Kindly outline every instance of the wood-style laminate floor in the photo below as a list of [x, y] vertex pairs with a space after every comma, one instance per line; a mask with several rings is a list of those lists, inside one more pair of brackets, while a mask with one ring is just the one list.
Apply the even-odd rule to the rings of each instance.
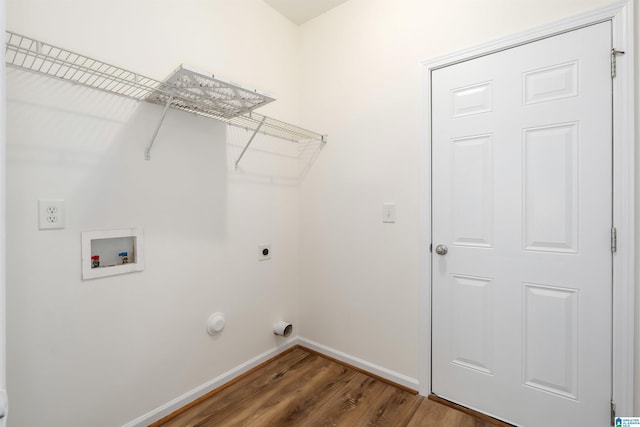
[[416, 426], [462, 427], [495, 427], [487, 422], [391, 385], [305, 349], [298, 347], [215, 393], [166, 422], [153, 424], [153, 426], [174, 427], [271, 426], [277, 427], [296, 426], [388, 426], [393, 427]]

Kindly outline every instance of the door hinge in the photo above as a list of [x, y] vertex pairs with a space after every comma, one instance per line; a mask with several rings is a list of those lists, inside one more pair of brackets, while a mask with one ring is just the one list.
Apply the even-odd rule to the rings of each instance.
[[612, 227], [611, 230], [611, 252], [614, 253], [617, 251], [617, 231], [615, 227]]
[[614, 426], [615, 426], [616, 411], [616, 404], [613, 400], [610, 402], [611, 420], [611, 425]]
[[611, 76], [612, 78], [616, 76], [616, 56], [619, 55], [625, 54], [625, 52], [623, 51], [615, 50], [617, 49], [613, 48], [611, 50]]

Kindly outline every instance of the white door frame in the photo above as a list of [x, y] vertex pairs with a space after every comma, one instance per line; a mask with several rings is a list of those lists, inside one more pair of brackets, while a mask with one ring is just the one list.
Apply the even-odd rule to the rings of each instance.
[[[6, 392], [6, 283], [6, 252], [5, 239], [6, 221], [5, 210], [6, 188], [5, 179], [6, 163], [5, 159], [6, 137], [6, 106], [5, 63], [4, 60], [0, 66], [0, 415], [4, 415], [0, 420], [0, 427], [6, 426], [6, 418], [8, 407]], [[0, 18], [0, 40], [5, 46], [6, 7], [5, 0], [0, 0], [0, 11], [2, 14]]]
[[421, 145], [420, 195], [421, 223], [420, 302], [420, 352], [419, 393], [427, 396], [431, 388], [431, 257], [429, 249], [431, 239], [431, 72], [443, 67], [607, 20], [612, 20], [612, 39], [615, 49], [627, 52], [617, 57], [617, 73], [613, 81], [613, 162], [613, 219], [617, 232], [617, 250], [613, 258], [613, 398], [619, 416], [632, 416], [634, 407], [635, 320], [635, 168], [634, 53], [634, 13], [633, 0], [617, 1], [609, 6], [465, 50], [420, 63], [422, 116], [424, 120], [421, 139], [427, 143]]

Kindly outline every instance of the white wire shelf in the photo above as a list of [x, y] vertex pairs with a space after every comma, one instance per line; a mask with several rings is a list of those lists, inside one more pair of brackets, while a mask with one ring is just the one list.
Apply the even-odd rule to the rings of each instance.
[[165, 105], [173, 93], [173, 97], [171, 107], [200, 114], [209, 117], [229, 120], [275, 100], [275, 98], [255, 90], [247, 89], [237, 84], [225, 81], [206, 73], [181, 64], [167, 79], [154, 86], [154, 91], [148, 94], [145, 100], [154, 103]]
[[[258, 113], [253, 110], [275, 100], [273, 97], [183, 65], [163, 82], [29, 37], [6, 31], [6, 41], [5, 60], [8, 66], [57, 78], [76, 84], [141, 101], [145, 101], [165, 105], [165, 110], [154, 136], [154, 140], [168, 108], [178, 109], [222, 121], [254, 132], [254, 137], [257, 132], [298, 143], [313, 140], [326, 142], [326, 136]], [[153, 141], [146, 152], [148, 157]]]

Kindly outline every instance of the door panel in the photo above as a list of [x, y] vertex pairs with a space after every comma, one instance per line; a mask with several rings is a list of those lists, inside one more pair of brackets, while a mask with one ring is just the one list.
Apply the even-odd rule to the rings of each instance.
[[480, 135], [452, 140], [452, 150], [451, 163], [452, 173], [451, 182], [452, 204], [457, 208], [453, 210], [452, 227], [452, 240], [454, 244], [481, 247], [490, 247], [492, 239], [493, 216], [492, 183], [492, 135]]
[[524, 384], [534, 388], [578, 400], [578, 292], [574, 289], [568, 289], [524, 283], [524, 329], [523, 333], [524, 349]]
[[577, 197], [578, 173], [578, 122], [525, 129], [523, 137], [524, 223], [524, 246], [526, 250], [555, 251], [577, 253], [578, 201]]
[[432, 74], [432, 227], [433, 245], [448, 245], [447, 255], [432, 254], [432, 391], [441, 397], [522, 426], [608, 425], [611, 393], [611, 259], [610, 240], [612, 195], [610, 38], [611, 22], [605, 22], [436, 70]]
[[452, 275], [450, 284], [451, 294], [451, 300], [456, 302], [452, 306], [451, 312], [452, 338], [451, 349], [452, 363], [487, 374], [491, 374], [493, 370], [493, 327], [492, 323], [493, 301], [493, 284], [491, 279], [486, 278]]

